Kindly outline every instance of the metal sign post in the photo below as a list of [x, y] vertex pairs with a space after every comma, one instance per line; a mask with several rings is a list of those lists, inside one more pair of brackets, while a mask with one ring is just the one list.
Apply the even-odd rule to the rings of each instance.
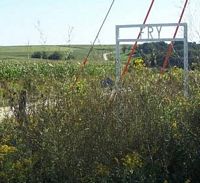
[[187, 24], [185, 24], [184, 27], [184, 96], [187, 97], [189, 96], [189, 77], [188, 62], [188, 36], [187, 32], [188, 32]]
[[116, 27], [116, 58], [115, 62], [116, 70], [116, 78], [115, 83], [117, 89], [120, 81], [121, 75], [121, 68], [120, 53], [120, 42], [118, 41], [119, 37], [119, 28]]
[[[116, 66], [116, 88], [118, 88], [121, 77], [121, 70], [120, 51], [120, 43], [125, 42], [136, 42], [134, 41], [143, 42], [156, 42], [165, 41], [163, 42], [170, 41], [174, 41], [172, 42], [178, 41], [182, 41], [184, 44], [184, 79], [183, 83], [184, 87], [184, 96], [188, 97], [188, 92], [189, 88], [188, 83], [188, 36], [187, 38], [188, 32], [187, 27], [187, 23], [180, 23], [179, 26], [183, 28], [184, 33], [182, 38], [174, 38], [165, 37], [161, 38], [161, 33], [163, 29], [164, 28], [175, 27], [179, 24], [175, 23], [162, 23], [160, 24], [146, 24], [122, 25], [116, 25], [116, 62], [115, 60]], [[141, 35], [139, 39], [126, 39], [120, 38], [120, 30], [124, 29], [128, 29], [129, 28], [138, 28], [142, 30]], [[157, 35], [155, 38], [154, 32], [156, 30]], [[146, 30], [146, 37], [144, 34], [144, 30]]]

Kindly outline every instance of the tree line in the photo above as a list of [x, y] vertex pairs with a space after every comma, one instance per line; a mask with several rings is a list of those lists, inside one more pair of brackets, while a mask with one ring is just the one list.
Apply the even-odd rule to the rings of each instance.
[[[156, 42], [154, 43], [145, 43], [138, 45], [138, 47], [133, 57], [142, 57], [145, 62], [146, 65], [150, 67], [161, 67], [163, 63], [163, 61], [167, 52], [168, 44], [164, 42]], [[200, 68], [200, 44], [194, 43], [196, 42], [189, 42], [188, 45], [188, 60], [190, 68], [193, 69]], [[184, 51], [184, 47], [183, 42], [174, 42], [173, 47], [173, 51], [171, 56], [169, 60], [169, 65], [172, 66], [183, 67]], [[130, 54], [131, 46], [129, 45], [122, 45], [121, 49], [123, 54], [128, 56]]]

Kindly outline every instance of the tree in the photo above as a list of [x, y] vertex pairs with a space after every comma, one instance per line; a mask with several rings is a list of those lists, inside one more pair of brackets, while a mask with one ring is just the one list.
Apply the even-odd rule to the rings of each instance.
[[64, 57], [63, 56], [60, 52], [56, 51], [54, 52], [50, 55], [49, 55], [48, 59], [51, 60], [60, 60]]

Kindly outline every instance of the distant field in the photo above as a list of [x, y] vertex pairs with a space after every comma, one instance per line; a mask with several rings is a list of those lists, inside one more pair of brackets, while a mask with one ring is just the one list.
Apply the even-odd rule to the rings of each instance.
[[[90, 48], [90, 45], [72, 45], [69, 47], [70, 46], [58, 45], [54, 45], [40, 46], [42, 45], [35, 46], [29, 45], [31, 46], [26, 45], [28, 46], [0, 46], [0, 59], [26, 59], [31, 56], [34, 52], [43, 51], [48, 52], [46, 53], [51, 53], [55, 51], [58, 51], [64, 54], [65, 54], [70, 50], [71, 50], [76, 60], [80, 60], [84, 58]], [[99, 46], [95, 46], [93, 51], [90, 57], [92, 58], [90, 59], [102, 59], [103, 57], [103, 53], [112, 51], [114, 50], [114, 46], [106, 45], [97, 45]]]

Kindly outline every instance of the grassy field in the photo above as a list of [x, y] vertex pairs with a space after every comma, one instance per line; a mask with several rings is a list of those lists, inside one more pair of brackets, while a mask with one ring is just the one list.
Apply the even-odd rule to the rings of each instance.
[[[59, 45], [55, 46], [47, 45], [45, 46], [8, 46], [0, 47], [0, 59], [26, 59], [31, 56], [34, 52], [40, 51], [44, 51], [48, 53], [51, 53], [55, 51], [58, 51], [64, 54], [70, 49], [73, 53], [74, 56], [76, 60], [82, 60], [86, 55], [90, 47], [89, 45], [72, 45], [69, 47], [70, 46]], [[112, 51], [114, 50], [114, 46], [104, 46], [106, 45], [98, 46], [100, 45], [96, 46], [95, 45], [93, 53], [91, 55], [91, 59], [102, 59], [103, 57], [103, 53]]]
[[[102, 61], [102, 52], [112, 50], [112, 46], [104, 47], [96, 47], [88, 65], [80, 72], [80, 61], [88, 50], [88, 46], [71, 46], [76, 59], [68, 61], [27, 60], [26, 47], [1, 47], [0, 76], [0, 106], [11, 106], [13, 117], [8, 116], [0, 124], [0, 182], [51, 182], [81, 182], [85, 183], [92, 182], [112, 182], [171, 183], [196, 183], [200, 182], [199, 176], [200, 164], [200, 117], [200, 71], [190, 71], [189, 75], [190, 83], [190, 95], [187, 99], [183, 95], [183, 70], [178, 68], [171, 68], [165, 75], [160, 75], [158, 70], [146, 67], [142, 64], [137, 65], [133, 64], [122, 85], [122, 90], [115, 92], [113, 86], [106, 88], [101, 87], [101, 81], [107, 77], [114, 79], [114, 61]], [[50, 51], [58, 50], [65, 52], [67, 47], [59, 46], [44, 47]], [[33, 46], [35, 50], [41, 51], [43, 47]]]

